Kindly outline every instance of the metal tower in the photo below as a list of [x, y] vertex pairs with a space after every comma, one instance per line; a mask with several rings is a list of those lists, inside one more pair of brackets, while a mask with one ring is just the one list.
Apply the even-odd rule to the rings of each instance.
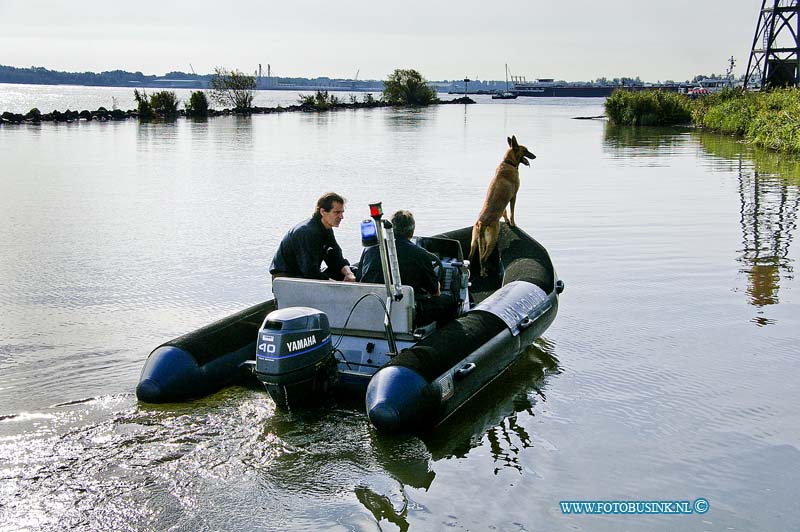
[[800, 7], [797, 0], [762, 0], [762, 5], [745, 77], [745, 87], [756, 86], [762, 89], [789, 85], [794, 86], [800, 85], [800, 43], [798, 39], [800, 15]]

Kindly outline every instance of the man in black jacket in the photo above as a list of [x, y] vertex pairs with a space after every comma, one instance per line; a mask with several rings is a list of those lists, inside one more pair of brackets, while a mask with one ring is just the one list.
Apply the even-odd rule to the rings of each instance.
[[[412, 213], [406, 210], [400, 210], [393, 214], [391, 218], [395, 239], [401, 281], [403, 285], [411, 286], [414, 290], [417, 310], [417, 324], [423, 325], [435, 320], [440, 324], [455, 316], [455, 301], [451, 294], [441, 294], [439, 280], [433, 265], [439, 262], [437, 257], [411, 241], [415, 228], [415, 221]], [[367, 248], [363, 251], [359, 266], [359, 282], [384, 283], [379, 247], [375, 245]]]
[[[336, 241], [332, 227], [338, 227], [343, 218], [345, 199], [337, 193], [329, 192], [319, 198], [314, 212], [311, 218], [295, 226], [283, 237], [269, 269], [273, 277], [294, 277], [310, 279], [331, 279], [349, 281], [355, 281], [355, 277], [349, 266], [349, 262], [343, 257], [341, 248]], [[320, 271], [322, 261], [326, 263], [326, 270]]]

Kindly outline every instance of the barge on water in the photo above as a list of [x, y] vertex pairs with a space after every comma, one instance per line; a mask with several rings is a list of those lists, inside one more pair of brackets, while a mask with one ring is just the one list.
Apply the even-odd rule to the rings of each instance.
[[546, 249], [521, 229], [503, 224], [487, 277], [470, 276], [469, 264], [462, 251], [469, 248], [472, 226], [429, 237], [419, 237], [416, 242], [436, 256], [442, 292], [451, 294], [456, 302], [458, 317], [437, 328], [435, 324], [417, 326], [413, 287], [402, 285], [396, 260], [391, 224], [382, 219], [379, 203], [370, 206], [373, 221], [362, 223], [362, 237], [366, 244], [380, 243], [386, 285], [286, 278], [273, 280], [274, 298], [168, 342], [152, 351], [144, 366], [136, 391], [138, 400], [151, 403], [178, 402], [205, 395], [230, 384], [241, 383], [255, 376], [264, 386], [279, 408], [313, 404], [331, 393], [356, 394], [364, 398], [368, 419], [379, 431], [387, 433], [417, 433], [438, 425], [509, 367], [530, 343], [543, 334], [556, 317], [563, 282], [559, 280]]
[[613, 91], [620, 88], [632, 88], [628, 87], [589, 84], [583, 85], [559, 83], [551, 79], [538, 79], [532, 82], [517, 81], [513, 87], [513, 92], [519, 96], [536, 97], [605, 97], [610, 96]]

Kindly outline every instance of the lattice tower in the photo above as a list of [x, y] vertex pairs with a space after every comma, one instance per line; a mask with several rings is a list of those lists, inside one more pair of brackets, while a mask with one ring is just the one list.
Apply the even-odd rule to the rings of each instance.
[[763, 0], [745, 77], [745, 87], [761, 89], [785, 86], [800, 86], [800, 43], [798, 39], [800, 15], [800, 7], [797, 0]]

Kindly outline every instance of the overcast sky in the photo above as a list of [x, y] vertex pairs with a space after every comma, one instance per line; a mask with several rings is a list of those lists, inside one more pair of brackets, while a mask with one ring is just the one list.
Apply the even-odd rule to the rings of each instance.
[[287, 76], [347, 78], [384, 79], [394, 68], [415, 68], [430, 80], [470, 78], [503, 80], [505, 62], [513, 75], [574, 81], [639, 75], [643, 81], [684, 80], [697, 74], [724, 73], [729, 56], [737, 58], [736, 74], [744, 74], [761, 5], [758, 0], [624, 0], [516, 1], [463, 0], [451, 2], [412, 0], [388, 3], [359, 0], [238, 1], [178, 0], [0, 0], [0, 64], [19, 67], [40, 66], [55, 70], [96, 72], [119, 69], [160, 75], [173, 70], [211, 73], [216, 65], [253, 72], [261, 62], [264, 73], [270, 63], [273, 75]]

